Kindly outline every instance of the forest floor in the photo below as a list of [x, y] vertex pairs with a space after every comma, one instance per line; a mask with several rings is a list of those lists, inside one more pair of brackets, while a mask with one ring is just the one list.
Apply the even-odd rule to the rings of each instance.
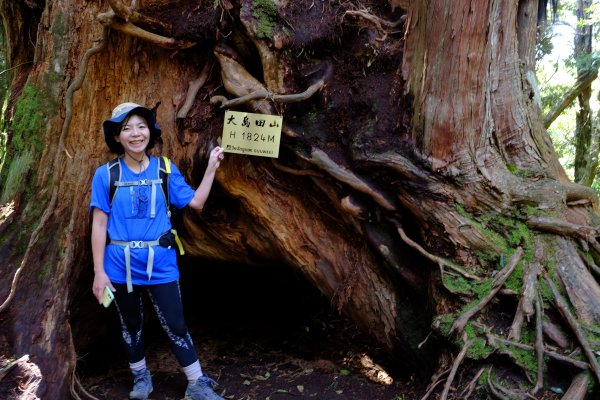
[[[252, 269], [242, 268], [188, 269], [183, 267], [181, 286], [187, 323], [196, 346], [205, 374], [219, 382], [217, 393], [230, 400], [422, 400], [434, 371], [424, 365], [409, 368], [402, 359], [395, 357], [359, 330], [350, 320], [331, 308], [330, 303], [305, 281], [280, 269]], [[115, 309], [102, 309], [96, 302], [83, 319], [72, 319], [73, 328], [87, 323], [95, 327], [94, 334], [85, 338], [77, 335], [79, 363], [77, 373], [84, 388], [98, 399], [127, 399], [132, 384], [130, 372], [119, 342], [119, 326]], [[147, 307], [145, 329], [146, 358], [153, 377], [154, 389], [150, 400], [174, 400], [183, 398], [187, 382], [168, 346], [166, 337], [152, 311]], [[23, 372], [16, 368], [0, 381], [0, 399], [33, 399], [38, 397], [22, 397]], [[467, 385], [472, 376], [461, 372], [457, 376], [448, 400], [463, 398], [457, 396]], [[561, 395], [547, 390], [538, 400], [559, 400]], [[427, 399], [439, 400], [443, 381]], [[486, 394], [475, 390], [469, 400], [488, 399]], [[198, 291], [196, 282], [214, 282]], [[366, 368], [361, 361], [365, 361], [370, 365]], [[371, 379], [378, 372], [378, 379]]]
[[[216, 392], [226, 399], [245, 400], [329, 399], [346, 400], [370, 399], [375, 400], [419, 400], [423, 392], [423, 384], [383, 367], [378, 368], [381, 375], [388, 373], [395, 378], [391, 384], [377, 383], [369, 379], [359, 367], [359, 357], [369, 356], [376, 359], [374, 352], [369, 353], [359, 334], [341, 320], [333, 321], [321, 321], [321, 326], [302, 327], [283, 340], [280, 332], [253, 331], [242, 326], [227, 328], [221, 325], [210, 330], [192, 328], [192, 336], [202, 343], [196, 343], [205, 374], [220, 382]], [[157, 335], [149, 340], [147, 359], [153, 376], [154, 390], [150, 399], [182, 399], [187, 383], [183, 374], [177, 367], [177, 363], [166, 346], [166, 338]], [[126, 399], [131, 386], [131, 375], [124, 361], [108, 362], [106, 349], [101, 353], [106, 362], [99, 362], [98, 354], [94, 356], [94, 368], [90, 368], [82, 378], [82, 383], [91, 394], [102, 399]], [[116, 352], [115, 357], [123, 357]]]
[[[331, 309], [329, 302], [304, 280], [279, 269], [203, 269], [201, 274], [195, 275], [196, 268], [184, 268], [181, 283], [187, 324], [194, 340], [205, 373], [220, 383], [216, 391], [226, 399], [241, 400], [333, 399], [338, 400], [420, 400], [428, 383], [406, 371], [401, 360], [390, 359], [388, 353], [362, 333], [348, 319]], [[99, 310], [101, 322], [112, 326], [101, 342], [92, 343], [79, 353], [80, 359], [78, 371], [83, 387], [99, 399], [126, 399], [131, 386], [131, 377], [118, 340], [119, 331], [114, 310]], [[167, 340], [152, 311], [147, 310], [146, 335], [147, 361], [153, 377], [154, 389], [151, 400], [182, 399], [187, 382], [167, 344]], [[378, 371], [381, 378], [392, 377], [394, 382], [387, 384], [374, 382], [365, 375]], [[199, 291], [192, 283], [200, 281], [216, 283]], [[360, 366], [360, 360], [371, 360], [380, 367], [373, 366], [368, 370]]]
[[[197, 269], [184, 266], [181, 283], [187, 323], [198, 351], [204, 372], [220, 383], [217, 393], [229, 400], [420, 400], [427, 390], [433, 370], [425, 366], [409, 369], [403, 360], [389, 356], [389, 352], [360, 331], [350, 320], [331, 308], [331, 304], [305, 280], [280, 269], [216, 268]], [[80, 353], [79, 373], [83, 386], [99, 399], [126, 399], [131, 386], [131, 377], [118, 342], [118, 328], [115, 313], [110, 310], [101, 310], [99, 319], [114, 326], [101, 342], [90, 345], [86, 353]], [[167, 345], [167, 340], [152, 311], [148, 310], [146, 326], [147, 361], [153, 377], [154, 389], [150, 399], [161, 400], [182, 399], [187, 383]], [[457, 390], [450, 393], [449, 400], [466, 387], [471, 376], [459, 374], [456, 379]], [[548, 392], [538, 399], [549, 400], [560, 399], [556, 393]], [[443, 387], [441, 383], [428, 399], [437, 400]], [[195, 282], [215, 282], [209, 287], [197, 288]], [[475, 390], [469, 400], [487, 399]], [[369, 368], [362, 367], [361, 360], [371, 364]], [[377, 372], [379, 379], [371, 379]]]

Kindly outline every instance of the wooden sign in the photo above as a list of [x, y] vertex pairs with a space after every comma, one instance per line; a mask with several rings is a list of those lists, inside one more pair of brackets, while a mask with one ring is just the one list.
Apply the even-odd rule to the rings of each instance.
[[228, 110], [225, 113], [221, 147], [222, 146], [225, 152], [230, 153], [277, 158], [279, 153], [282, 122], [282, 116], [233, 111]]

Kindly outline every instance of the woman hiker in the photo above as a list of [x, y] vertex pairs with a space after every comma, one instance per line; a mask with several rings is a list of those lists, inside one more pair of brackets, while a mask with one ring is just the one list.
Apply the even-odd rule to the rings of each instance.
[[203, 208], [211, 189], [216, 172], [224, 156], [222, 148], [216, 147], [210, 152], [208, 165], [199, 187], [195, 191], [187, 184], [180, 172], [168, 159], [151, 156], [148, 152], [160, 138], [161, 133], [152, 111], [135, 103], [124, 103], [114, 108], [111, 118], [104, 121], [103, 126], [106, 144], [112, 152], [118, 154], [118, 158], [98, 168], [93, 178], [90, 209], [93, 217], [91, 237], [94, 269], [93, 293], [100, 303], [105, 296], [113, 297], [121, 324], [122, 340], [133, 376], [133, 388], [129, 395], [129, 399], [147, 399], [153, 389], [151, 375], [146, 365], [142, 328], [143, 320], [142, 293], [146, 291], [161, 324], [169, 339], [171, 347], [189, 382], [185, 394], [185, 399], [198, 400], [224, 400], [213, 391], [218, 383], [203, 374], [191, 337], [185, 324], [181, 299], [176, 251], [180, 243], [171, 227], [169, 205], [181, 208], [188, 206], [199, 211]]

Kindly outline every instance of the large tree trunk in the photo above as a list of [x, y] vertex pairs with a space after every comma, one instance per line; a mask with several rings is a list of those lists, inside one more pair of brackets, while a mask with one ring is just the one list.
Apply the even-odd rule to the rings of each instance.
[[[537, 1], [487, 1], [373, 2], [277, 2], [263, 10], [251, 1], [192, 4], [180, 2], [145, 1], [134, 11], [118, 0], [96, 3], [66, 0], [45, 4], [1, 2], [4, 21], [39, 21], [35, 27], [6, 22], [9, 54], [18, 54], [19, 41], [27, 32], [36, 49], [9, 62], [36, 61], [14, 71], [8, 110], [9, 152], [2, 171], [2, 189], [7, 198], [0, 214], [0, 283], [3, 353], [29, 356], [43, 373], [38, 395], [44, 398], [66, 398], [79, 349], [85, 349], [91, 335], [100, 335], [91, 298], [88, 200], [93, 169], [109, 159], [99, 126], [115, 104], [131, 100], [156, 110], [164, 141], [156, 153], [169, 155], [194, 185], [203, 174], [203, 154], [221, 135], [224, 108], [231, 107], [284, 116], [284, 134], [279, 160], [229, 154], [221, 169], [203, 217], [185, 213], [182, 223], [187, 256], [253, 265], [272, 263], [292, 267], [307, 277], [332, 303], [378, 341], [414, 364], [421, 358], [444, 360], [434, 346], [419, 346], [433, 324], [449, 353], [464, 331], [491, 353], [505, 331], [515, 343], [536, 330], [535, 324], [518, 323], [538, 299], [536, 287], [546, 296], [541, 310], [555, 327], [559, 313], [552, 303], [559, 293], [571, 300], [579, 322], [592, 325], [600, 322], [600, 289], [587, 267], [599, 253], [595, 235], [595, 195], [588, 189], [569, 183], [554, 153], [534, 99], [531, 77]], [[507, 277], [507, 287], [517, 291], [499, 304], [506, 307], [521, 298], [514, 323], [494, 317], [498, 309], [492, 306], [468, 320], [467, 303], [488, 300], [497, 292], [489, 287]], [[21, 185], [9, 190], [7, 184], [16, 171], [25, 171]], [[41, 120], [29, 131], [17, 121]], [[227, 101], [259, 91], [253, 100]], [[513, 273], [496, 273], [501, 266]]]

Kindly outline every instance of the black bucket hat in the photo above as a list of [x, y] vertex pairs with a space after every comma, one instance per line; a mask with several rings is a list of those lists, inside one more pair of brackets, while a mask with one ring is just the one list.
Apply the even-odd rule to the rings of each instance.
[[150, 141], [147, 150], [151, 149], [154, 145], [156, 141], [160, 139], [161, 135], [161, 130], [157, 124], [154, 113], [149, 109], [135, 103], [127, 102], [128, 103], [123, 103], [114, 108], [111, 118], [104, 121], [103, 126], [105, 141], [110, 149], [115, 153], [119, 154], [123, 154], [124, 152], [122, 145], [116, 141], [115, 136], [117, 136], [124, 120], [131, 115], [139, 115], [145, 119], [148, 124], [150, 132]]

